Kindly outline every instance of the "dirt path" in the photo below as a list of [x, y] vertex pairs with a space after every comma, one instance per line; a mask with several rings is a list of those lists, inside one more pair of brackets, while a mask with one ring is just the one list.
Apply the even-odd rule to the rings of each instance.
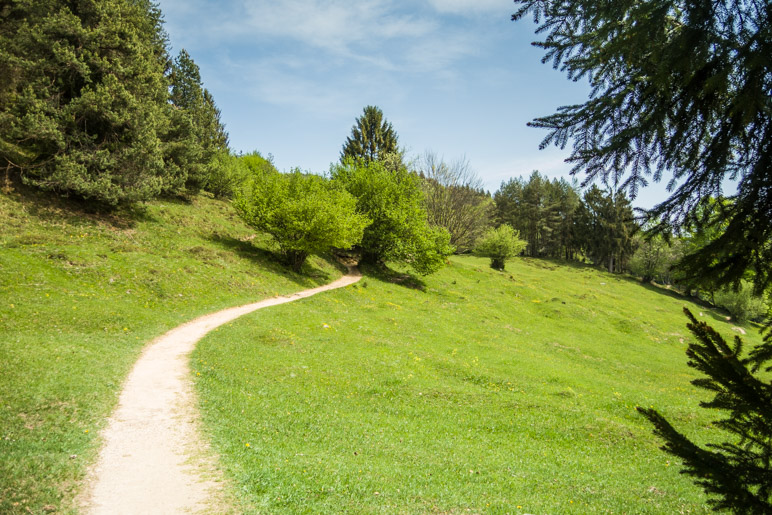
[[79, 503], [83, 512], [94, 514], [166, 514], [225, 511], [216, 507], [222, 498], [219, 486], [221, 477], [215, 460], [202, 444], [197, 428], [199, 419], [188, 364], [188, 356], [197, 342], [212, 329], [256, 310], [305, 298], [320, 292], [347, 286], [358, 281], [361, 275], [354, 269], [350, 269], [349, 274], [329, 284], [286, 296], [267, 299], [256, 303], [228, 309], [204, 316], [171, 330], [147, 346], [127, 378], [116, 409], [102, 434], [104, 444], [97, 462], [89, 473], [87, 486]]

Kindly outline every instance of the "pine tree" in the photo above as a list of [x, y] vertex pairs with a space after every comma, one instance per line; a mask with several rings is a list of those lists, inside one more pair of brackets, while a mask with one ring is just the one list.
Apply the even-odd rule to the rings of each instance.
[[535, 170], [526, 182], [523, 178], [511, 179], [502, 185], [494, 197], [496, 208], [496, 223], [512, 225], [529, 244], [525, 251], [526, 255], [571, 259], [575, 257], [577, 247], [575, 227], [578, 207], [581, 202], [576, 186], [569, 183], [563, 179], [550, 181]]
[[625, 264], [634, 251], [633, 242], [633, 237], [637, 230], [630, 202], [620, 190], [615, 195], [609, 191], [603, 191], [594, 185], [584, 194], [584, 200], [580, 209], [577, 224], [578, 238], [586, 255], [590, 257], [596, 265], [605, 266], [610, 273], [623, 271]]
[[375, 106], [366, 106], [362, 116], [357, 118], [351, 132], [351, 136], [347, 138], [341, 153], [341, 163], [349, 159], [362, 160], [367, 163], [382, 160], [389, 155], [399, 154], [398, 137], [390, 122], [386, 121], [381, 110]]
[[165, 171], [158, 135], [165, 122], [163, 108], [167, 96], [163, 57], [165, 36], [160, 26], [160, 13], [148, 3], [122, 0], [86, 1], [74, 5], [60, 0], [31, 0], [7, 5], [2, 10], [0, 28], [0, 113], [0, 167], [20, 176], [25, 183], [66, 195], [72, 195], [112, 205], [146, 199], [158, 194], [163, 186]]
[[170, 127], [165, 139], [167, 143], [166, 150], [167, 164], [174, 170], [180, 184], [171, 186], [169, 193], [184, 189], [188, 193], [193, 193], [206, 186], [211, 176], [217, 172], [212, 169], [220, 165], [217, 154], [228, 150], [228, 138], [220, 119], [220, 113], [210, 92], [203, 88], [199, 68], [187, 51], [182, 49], [172, 63], [170, 75], [170, 99], [173, 109], [170, 115]]
[[713, 399], [700, 405], [707, 409], [720, 410], [729, 416], [713, 423], [732, 437], [730, 441], [699, 446], [680, 433], [655, 409], [637, 408], [655, 426], [655, 433], [665, 441], [663, 450], [680, 458], [684, 464], [683, 473], [688, 474], [714, 498], [710, 501], [717, 510], [727, 509], [740, 513], [772, 514], [772, 384], [768, 377], [757, 373], [769, 359], [756, 354], [742, 358], [742, 340], [736, 336], [734, 346], [730, 346], [721, 335], [704, 322], [698, 321], [688, 309], [684, 309], [689, 321], [688, 327], [698, 340], [687, 347], [688, 365], [708, 376], [692, 381], [693, 385], [714, 393]]
[[587, 102], [561, 108], [554, 114], [536, 119], [531, 125], [550, 130], [541, 147], [553, 144], [563, 147], [572, 139], [574, 172], [585, 171], [587, 183], [599, 177], [609, 184], [619, 184], [635, 197], [639, 188], [670, 175], [673, 194], [649, 213], [664, 232], [689, 222], [699, 222], [697, 208], [713, 196], [720, 199], [725, 178], [737, 179], [740, 185], [731, 208], [722, 211], [719, 222], [728, 228], [716, 241], [691, 255], [689, 273], [696, 278], [710, 276], [713, 282], [738, 284], [749, 269], [754, 271], [757, 294], [772, 284], [772, 113], [769, 102], [772, 85], [772, 3], [761, 0], [728, 0], [685, 2], [670, 0], [651, 2], [576, 0], [515, 0], [520, 8], [513, 17], [517, 21], [531, 12], [545, 40], [533, 44], [545, 50], [544, 62], [550, 61], [574, 80], [588, 79], [593, 90]]

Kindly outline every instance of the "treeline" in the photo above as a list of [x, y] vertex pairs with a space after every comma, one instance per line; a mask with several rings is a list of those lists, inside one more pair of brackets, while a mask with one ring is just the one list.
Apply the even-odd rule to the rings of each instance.
[[588, 259], [611, 272], [621, 272], [626, 270], [629, 259], [635, 249], [633, 239], [638, 229], [630, 201], [620, 192], [605, 191], [593, 185], [582, 195], [576, 182], [570, 183], [563, 178], [550, 180], [535, 170], [528, 179], [514, 178], [502, 184], [494, 196], [497, 224], [506, 223], [517, 229], [528, 244], [525, 251], [527, 256], [558, 258], [569, 260], [584, 260]]
[[638, 230], [630, 201], [621, 193], [615, 193], [593, 186], [582, 194], [577, 184], [561, 179], [550, 180], [535, 170], [527, 180], [521, 177], [508, 179], [492, 196], [482, 189], [481, 182], [469, 169], [467, 161], [447, 164], [428, 153], [420, 166], [420, 175], [424, 177], [430, 221], [449, 229], [452, 242], [460, 252], [472, 250], [477, 240], [487, 229], [504, 225], [512, 227], [527, 244], [522, 252], [525, 256], [590, 261], [612, 272], [626, 271], [631, 256], [635, 250], [635, 235]]
[[105, 0], [98, 2], [68, 2], [61, 0], [34, 0], [6, 3], [0, 10], [0, 170], [4, 171], [5, 189], [14, 177], [39, 188], [109, 206], [128, 204], [164, 195], [188, 195], [207, 188], [223, 194], [229, 189], [222, 186], [229, 162], [228, 139], [212, 95], [203, 88], [198, 67], [185, 49], [172, 59], [160, 9], [149, 0]]

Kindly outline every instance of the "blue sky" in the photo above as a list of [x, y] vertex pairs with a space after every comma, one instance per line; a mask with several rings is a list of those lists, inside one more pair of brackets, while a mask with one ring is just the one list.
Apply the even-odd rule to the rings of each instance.
[[[272, 155], [280, 171], [295, 167], [323, 174], [338, 156], [355, 120], [367, 104], [380, 107], [399, 135], [400, 144], [414, 157], [430, 150], [450, 161], [464, 156], [493, 193], [504, 180], [537, 170], [551, 177], [568, 176], [569, 166], [563, 162], [570, 149], [537, 149], [545, 131], [525, 127], [534, 117], [552, 113], [558, 106], [582, 102], [590, 91], [586, 83], [573, 83], [541, 61], [542, 52], [529, 44], [536, 38], [531, 20], [509, 21], [515, 5], [507, 0], [223, 0], [159, 0], [174, 54], [185, 47], [199, 66], [205, 87], [213, 92], [234, 149]], [[634, 205], [648, 208], [666, 197], [663, 184], [643, 189]]]

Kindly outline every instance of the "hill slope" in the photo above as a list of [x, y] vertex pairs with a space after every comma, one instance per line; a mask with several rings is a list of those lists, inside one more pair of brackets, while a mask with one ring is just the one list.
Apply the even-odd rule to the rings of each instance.
[[[704, 439], [714, 436], [709, 416], [697, 407], [701, 395], [688, 382], [696, 376], [687, 366], [684, 352], [689, 336], [681, 310], [687, 304], [729, 337], [733, 332], [722, 316], [662, 290], [581, 266], [569, 266], [534, 260], [515, 260], [504, 274], [490, 269], [484, 259], [454, 256], [449, 267], [425, 279], [424, 292], [371, 276], [351, 288], [245, 317], [203, 339], [192, 357], [205, 423], [234, 483], [244, 511], [266, 513], [547, 513], [577, 512], [650, 513], [707, 512], [703, 492], [678, 473], [678, 465], [660, 450], [648, 424], [634, 409], [636, 405], [657, 406], [688, 434]], [[748, 340], [756, 342], [759, 336], [749, 331]]]
[[329, 282], [340, 275], [339, 269], [317, 258], [306, 270], [307, 276], [291, 274], [270, 260], [269, 245], [238, 219], [228, 204], [201, 196], [188, 203], [176, 201], [151, 202], [139, 211], [103, 217], [83, 212], [78, 205], [23, 190], [0, 198], [0, 407], [0, 513], [38, 513], [46, 508], [68, 511], [87, 465], [94, 459], [99, 443], [98, 432], [116, 401], [122, 382], [144, 344], [179, 324], [204, 313]]

